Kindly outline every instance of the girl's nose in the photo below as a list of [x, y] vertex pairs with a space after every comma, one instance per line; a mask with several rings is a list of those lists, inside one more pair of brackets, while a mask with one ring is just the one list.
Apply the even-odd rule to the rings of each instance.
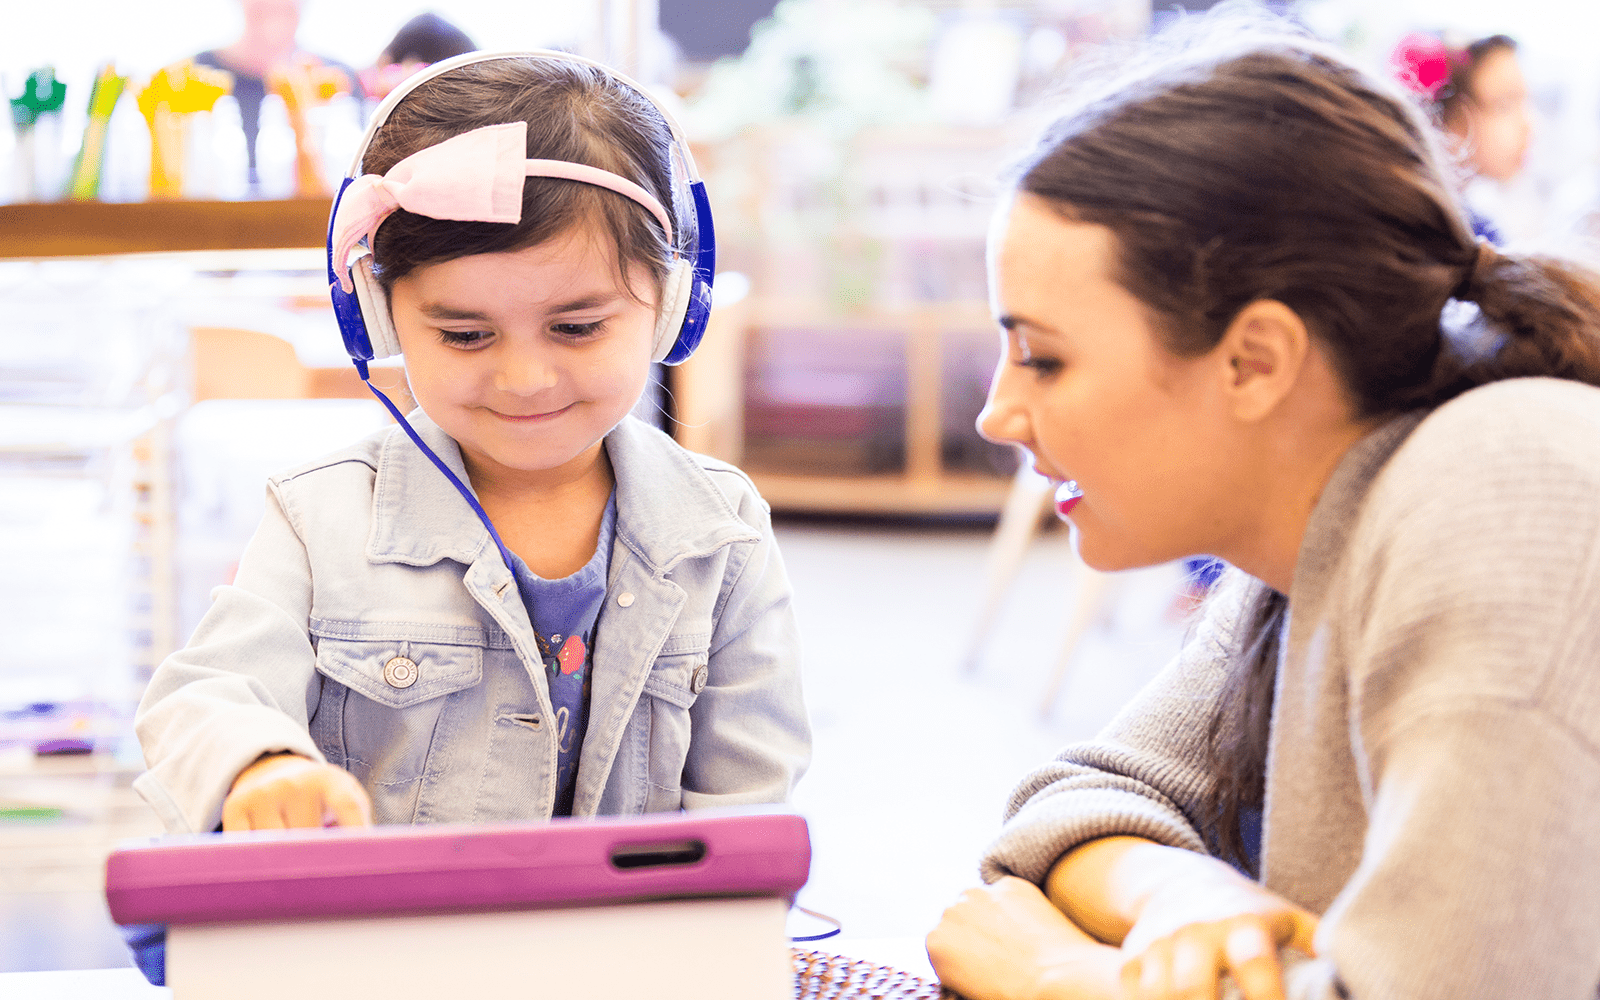
[[495, 368], [494, 385], [496, 390], [517, 395], [532, 395], [554, 387], [560, 379], [556, 368], [542, 351], [526, 348], [508, 347], [502, 351]]

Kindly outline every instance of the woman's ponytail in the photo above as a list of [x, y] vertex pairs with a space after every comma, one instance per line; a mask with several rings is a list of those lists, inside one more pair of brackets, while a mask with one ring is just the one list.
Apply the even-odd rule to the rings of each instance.
[[1550, 376], [1600, 385], [1600, 285], [1594, 275], [1572, 263], [1548, 257], [1505, 255], [1484, 242], [1457, 298], [1476, 303], [1491, 329], [1504, 334], [1504, 341], [1493, 355], [1474, 367], [1475, 385], [1518, 376]]

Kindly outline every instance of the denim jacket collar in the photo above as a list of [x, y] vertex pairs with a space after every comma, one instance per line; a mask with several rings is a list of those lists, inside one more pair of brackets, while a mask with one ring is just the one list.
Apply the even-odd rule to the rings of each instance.
[[[686, 450], [647, 446], [648, 437], [662, 433], [629, 415], [604, 438], [617, 484], [617, 540], [659, 576], [683, 559], [701, 557], [734, 542], [759, 540], [761, 534], [738, 517], [731, 504]], [[374, 562], [427, 566], [446, 558], [470, 565], [486, 553], [494, 553], [494, 545], [482, 523], [466, 508], [465, 500], [399, 427], [393, 429], [380, 451], [373, 494], [373, 519], [366, 555]], [[464, 483], [471, 489], [458, 444], [418, 408], [407, 417], [417, 434]]]

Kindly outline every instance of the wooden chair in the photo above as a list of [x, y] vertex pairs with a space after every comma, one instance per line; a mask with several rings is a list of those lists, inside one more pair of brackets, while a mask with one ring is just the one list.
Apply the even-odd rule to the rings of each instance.
[[[330, 368], [307, 368], [299, 360], [292, 345], [277, 335], [248, 329], [225, 327], [197, 327], [190, 329], [194, 371], [193, 400], [228, 399], [374, 398], [360, 379], [353, 365]], [[371, 371], [373, 384], [386, 393], [403, 413], [415, 406], [401, 369], [375, 366]]]

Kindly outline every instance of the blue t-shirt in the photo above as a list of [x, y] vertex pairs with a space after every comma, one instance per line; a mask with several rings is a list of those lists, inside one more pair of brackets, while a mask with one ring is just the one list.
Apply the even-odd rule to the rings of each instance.
[[537, 637], [546, 672], [558, 742], [558, 763], [554, 815], [571, 816], [580, 754], [590, 702], [592, 653], [596, 621], [605, 597], [610, 556], [615, 532], [616, 502], [614, 489], [603, 516], [595, 553], [583, 568], [560, 580], [545, 580], [534, 574], [520, 557], [513, 556], [515, 565], [511, 567]]

